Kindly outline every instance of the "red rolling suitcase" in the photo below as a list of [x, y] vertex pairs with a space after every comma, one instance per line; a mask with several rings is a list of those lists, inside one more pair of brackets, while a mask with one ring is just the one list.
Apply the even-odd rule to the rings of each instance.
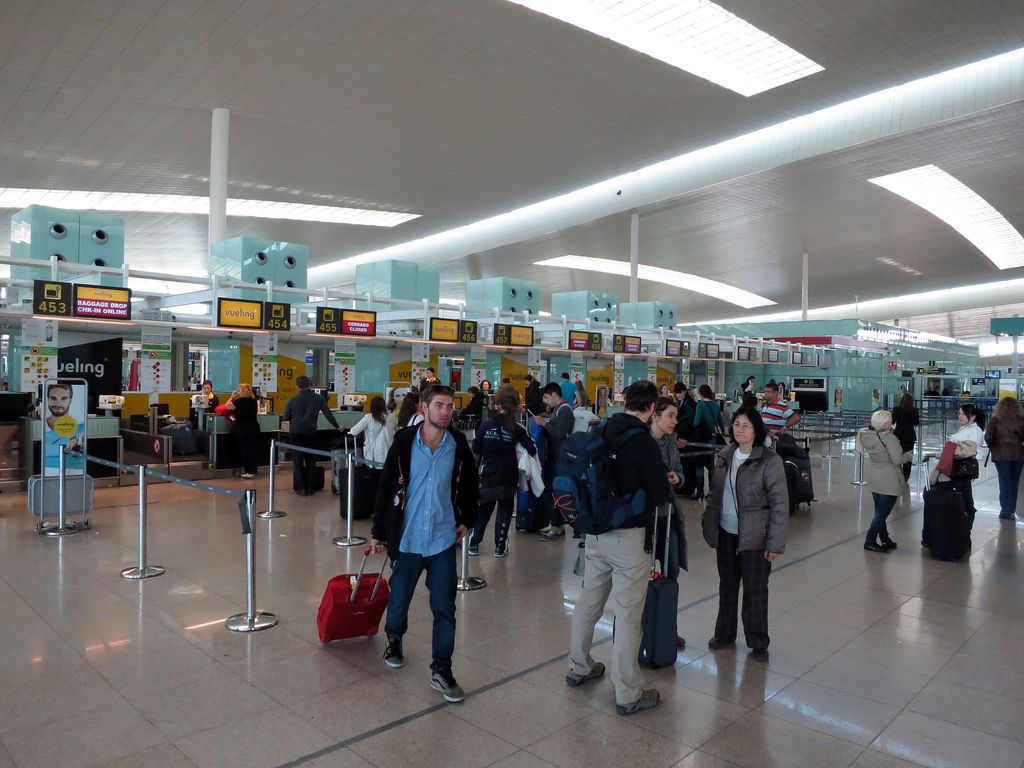
[[368, 546], [365, 551], [357, 574], [343, 574], [330, 579], [317, 613], [317, 624], [320, 640], [325, 643], [339, 639], [374, 636], [377, 632], [388, 601], [389, 593], [388, 582], [382, 575], [388, 559], [386, 554], [379, 573], [364, 576], [365, 565], [372, 548]]

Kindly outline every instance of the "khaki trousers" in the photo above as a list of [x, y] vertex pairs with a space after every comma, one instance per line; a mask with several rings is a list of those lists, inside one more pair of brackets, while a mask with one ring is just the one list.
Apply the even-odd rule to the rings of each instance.
[[616, 530], [602, 535], [586, 535], [585, 568], [583, 584], [573, 615], [569, 661], [572, 673], [584, 675], [591, 671], [595, 662], [590, 655], [596, 625], [609, 601], [615, 621], [610, 675], [614, 685], [617, 705], [630, 705], [641, 696], [643, 680], [637, 659], [641, 637], [641, 621], [649, 578], [650, 558], [644, 551], [644, 528]]

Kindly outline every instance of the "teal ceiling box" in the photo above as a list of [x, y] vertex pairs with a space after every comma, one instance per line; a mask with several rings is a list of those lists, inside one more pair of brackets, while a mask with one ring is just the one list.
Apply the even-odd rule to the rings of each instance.
[[426, 299], [433, 303], [438, 303], [440, 298], [440, 271], [438, 267], [429, 265], [417, 265], [417, 294], [419, 299]]
[[990, 332], [994, 335], [1020, 336], [1024, 334], [1024, 317], [1014, 317], [1010, 318], [992, 318], [990, 321]]
[[[274, 287], [304, 288], [308, 286], [307, 280], [309, 247], [302, 244], [286, 242], [273, 242], [267, 252], [274, 267]], [[299, 301], [301, 297], [290, 294], [274, 292], [274, 300], [289, 303], [293, 303]]]
[[589, 291], [566, 292], [552, 293], [552, 315], [556, 318], [563, 316], [575, 320], [587, 318], [600, 322], [615, 322], [617, 315], [618, 302], [615, 294]]
[[434, 303], [438, 302], [440, 279], [438, 268], [399, 260], [384, 260], [375, 262], [356, 265], [356, 293], [364, 295], [368, 293], [372, 296], [410, 301], [420, 301], [425, 298]]
[[[31, 205], [13, 215], [11, 219], [11, 256], [15, 259], [49, 260], [52, 254], [56, 254], [60, 260], [75, 263], [79, 262], [79, 213], [38, 205]], [[21, 266], [12, 266], [11, 278], [29, 280], [52, 278], [49, 268], [33, 268]], [[64, 273], [63, 277], [69, 277], [71, 273]]]
[[[261, 285], [271, 282], [276, 286], [307, 287], [308, 247], [301, 244], [271, 241], [261, 238], [243, 236], [215, 243], [211, 250], [211, 272], [223, 277]], [[232, 291], [236, 298], [267, 300], [266, 292], [251, 289]], [[294, 295], [274, 292], [273, 300], [291, 303], [297, 299]]]
[[[79, 214], [79, 263], [86, 265], [102, 267], [121, 268], [124, 263], [125, 235], [124, 218], [112, 215], [86, 211]], [[100, 281], [102, 285], [118, 286], [122, 284], [122, 276], [104, 274]]]
[[678, 310], [677, 306], [664, 302], [654, 301], [623, 303], [619, 305], [619, 322], [629, 325], [634, 324], [641, 328], [673, 327], [677, 324]]
[[496, 308], [503, 311], [523, 312], [528, 310], [533, 316], [539, 313], [539, 299], [540, 291], [539, 284], [533, 281], [500, 277], [467, 281], [466, 286], [466, 294], [467, 306], [477, 310], [484, 309], [491, 310]]

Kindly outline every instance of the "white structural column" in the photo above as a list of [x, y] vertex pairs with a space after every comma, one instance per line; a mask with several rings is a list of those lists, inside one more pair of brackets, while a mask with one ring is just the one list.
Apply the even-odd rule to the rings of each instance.
[[225, 108], [215, 108], [212, 113], [210, 162], [209, 185], [209, 206], [207, 275], [210, 273], [210, 258], [213, 244], [226, 239], [226, 209], [228, 174], [229, 128], [230, 111]]
[[805, 321], [808, 319], [808, 292], [809, 270], [809, 254], [805, 253], [802, 256], [802, 271], [801, 294], [801, 319]]
[[630, 270], [629, 293], [629, 303], [636, 303], [638, 300], [638, 275], [639, 253], [639, 213], [635, 212], [631, 214], [630, 245]]

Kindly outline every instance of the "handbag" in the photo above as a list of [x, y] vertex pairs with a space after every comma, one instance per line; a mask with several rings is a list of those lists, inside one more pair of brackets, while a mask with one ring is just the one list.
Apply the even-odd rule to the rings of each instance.
[[952, 469], [949, 477], [952, 479], [967, 479], [971, 480], [979, 478], [980, 470], [978, 460], [974, 455], [970, 457], [954, 457], [952, 463]]

